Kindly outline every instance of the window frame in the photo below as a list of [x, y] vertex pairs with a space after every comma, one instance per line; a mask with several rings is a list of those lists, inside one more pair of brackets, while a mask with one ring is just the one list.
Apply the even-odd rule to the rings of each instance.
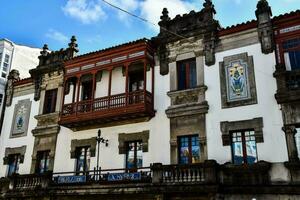
[[[75, 174], [78, 175], [83, 172], [88, 172], [90, 169], [87, 168], [89, 167], [87, 162], [88, 160], [88, 156], [87, 158], [88, 152], [88, 148], [91, 154], [91, 146], [78, 146], [80, 147], [76, 147], [75, 152], [75, 159], [76, 157], [75, 164]], [[84, 150], [84, 170], [80, 172], [78, 168], [80, 159], [78, 158], [81, 156], [81, 152], [83, 148]]]
[[[278, 64], [282, 64], [285, 68], [287, 72], [288, 71], [285, 65], [284, 52], [283, 45], [286, 41], [294, 39], [299, 38], [300, 30], [296, 30], [298, 31], [294, 31], [286, 33], [281, 33], [277, 36], [276, 41], [276, 47], [275, 51], [276, 55], [276, 60]], [[283, 28], [288, 28], [286, 27], [280, 27]], [[290, 27], [289, 25], [288, 27]]]
[[[300, 158], [300, 125], [298, 126], [296, 126], [296, 132], [294, 137], [295, 137], [296, 148], [297, 150], [299, 160]], [[299, 138], [297, 141], [297, 136]], [[299, 147], [298, 145], [299, 143]]]
[[300, 70], [300, 62], [298, 68], [293, 70], [291, 65], [289, 70], [287, 67], [285, 57], [285, 53], [288, 53], [292, 51], [299, 51], [300, 53], [300, 43], [299, 45], [295, 47], [287, 48], [284, 47], [285, 43], [296, 39], [300, 41], [300, 36], [298, 35], [294, 35], [296, 36], [285, 38], [283, 39], [280, 44], [281, 48], [282, 62], [284, 63], [286, 70], [287, 71], [291, 71]]
[[178, 153], [178, 158], [177, 160], [178, 164], [184, 164], [186, 163], [181, 163], [181, 153], [180, 148], [181, 150], [181, 144], [180, 139], [183, 138], [188, 138], [188, 147], [189, 151], [188, 162], [187, 164], [193, 164], [192, 159], [193, 158], [192, 151], [192, 138], [195, 137], [197, 138], [197, 143], [199, 147], [199, 160], [201, 160], [201, 148], [199, 139], [199, 135], [198, 134], [194, 134], [192, 135], [185, 135], [179, 136], [177, 137], [178, 145], [177, 151]]
[[[143, 144], [142, 140], [135, 140], [133, 141], [127, 141], [125, 145], [126, 145], [125, 162], [125, 167], [128, 172], [128, 170], [131, 171], [136, 171], [138, 169], [137, 154], [138, 151], [137, 148], [138, 145], [136, 144], [140, 143], [140, 145], [143, 145]], [[129, 149], [129, 145], [130, 143], [134, 143], [135, 144], [134, 147], [134, 166], [133, 168], [129, 168], [128, 165], [128, 159]], [[143, 146], [141, 148], [142, 154], [143, 152]], [[142, 157], [142, 162], [143, 160], [143, 155]], [[143, 164], [142, 165], [143, 167]]]
[[243, 154], [243, 163], [240, 165], [250, 165], [258, 162], [259, 161], [258, 157], [257, 144], [256, 139], [249, 141], [253, 141], [255, 142], [256, 150], [256, 162], [252, 163], [248, 163], [247, 156], [246, 138], [245, 133], [248, 132], [254, 132], [254, 135], [252, 137], [256, 138], [255, 137], [255, 130], [253, 129], [246, 129], [242, 130], [238, 130], [230, 131], [231, 150], [232, 162], [233, 164], [238, 165], [239, 165], [234, 162], [234, 151], [233, 146], [232, 146], [234, 142], [233, 141], [233, 134], [236, 133], [240, 132], [241, 134], [241, 138]]
[[[189, 58], [191, 59], [181, 60], [176, 62], [177, 78], [177, 90], [184, 90], [191, 89], [197, 87], [197, 67], [196, 58]], [[192, 78], [190, 77], [191, 65], [192, 62], [194, 62], [195, 68], [195, 72], [196, 70], [195, 76], [196, 84], [193, 86], [190, 85], [191, 83]], [[185, 71], [185, 80], [184, 87], [182, 88], [180, 88], [180, 84], [179, 84], [181, 79], [179, 78], [181, 77], [180, 68], [183, 64], [184, 65]]]
[[[57, 95], [58, 89], [56, 88], [57, 89], [46, 90], [45, 92], [43, 110], [43, 114], [47, 114], [54, 113], [56, 111]], [[49, 99], [51, 102], [51, 104], [50, 108], [47, 107], [49, 106], [47, 106], [49, 102]], [[52, 94], [51, 101], [50, 98], [49, 97], [51, 93], [51, 96]]]
[[[18, 173], [20, 162], [21, 164], [21, 154], [19, 153], [15, 153], [17, 154], [12, 154], [8, 155], [8, 168], [7, 175], [8, 177], [13, 175], [14, 174]], [[12, 162], [15, 164], [13, 172], [11, 172], [11, 166]], [[14, 159], [11, 158], [16, 158], [16, 160]]]
[[[50, 155], [50, 150], [46, 150], [44, 151], [38, 151], [37, 153], [36, 160], [37, 158], [35, 169], [35, 173], [40, 174], [41, 174], [45, 173], [49, 171]], [[41, 170], [40, 166], [44, 156], [45, 156], [44, 162], [44, 166], [43, 171], [42, 173]], [[47, 164], [48, 161], [48, 166]]]

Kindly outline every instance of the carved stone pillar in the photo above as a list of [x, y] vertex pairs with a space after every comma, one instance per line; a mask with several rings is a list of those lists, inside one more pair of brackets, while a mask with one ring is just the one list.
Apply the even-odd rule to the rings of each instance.
[[274, 38], [273, 28], [271, 19], [272, 13], [271, 8], [266, 0], [259, 0], [258, 4], [257, 5], [257, 9], [255, 13], [257, 18], [258, 24], [258, 31], [259, 39], [261, 44], [261, 48], [263, 53], [266, 54], [272, 53], [275, 47]]
[[286, 137], [286, 141], [287, 145], [289, 160], [291, 162], [297, 162], [299, 161], [297, 149], [295, 137], [296, 132], [297, 134], [296, 127], [294, 126], [285, 126], [281, 129], [285, 132]]
[[13, 94], [14, 86], [13, 87], [14, 82], [18, 81], [19, 79], [20, 81], [19, 75], [19, 71], [17, 70], [11, 70], [11, 71], [8, 76], [7, 86], [6, 91], [6, 106], [10, 106], [12, 103]]

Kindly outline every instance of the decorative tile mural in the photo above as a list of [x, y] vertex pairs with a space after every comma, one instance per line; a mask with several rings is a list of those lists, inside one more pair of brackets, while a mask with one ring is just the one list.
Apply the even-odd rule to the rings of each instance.
[[251, 97], [250, 93], [249, 89], [250, 90], [248, 82], [248, 73], [247, 69], [248, 67], [247, 63], [246, 63], [241, 60], [235, 60], [237, 61], [230, 62], [229, 65], [225, 66], [227, 93], [227, 99], [229, 102], [232, 101], [247, 99]]
[[221, 94], [222, 108], [229, 108], [233, 107], [249, 105], [257, 103], [257, 99], [255, 78], [254, 69], [253, 56], [248, 56], [247, 53], [235, 54], [237, 55], [228, 56], [223, 58], [223, 62], [220, 62], [220, 84]]
[[11, 137], [17, 137], [22, 136], [27, 134], [28, 124], [30, 115], [31, 107], [31, 103], [30, 99], [24, 99], [26, 100], [21, 100], [15, 105], [13, 121], [11, 135]]

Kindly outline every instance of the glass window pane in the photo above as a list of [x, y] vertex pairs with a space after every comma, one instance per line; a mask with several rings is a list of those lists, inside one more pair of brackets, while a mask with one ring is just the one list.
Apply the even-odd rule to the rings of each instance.
[[190, 88], [193, 88], [197, 86], [197, 78], [196, 67], [196, 63], [194, 60], [190, 62], [189, 65], [190, 69], [189, 67], [189, 84]]
[[89, 171], [90, 167], [90, 147], [78, 147], [76, 151], [76, 171], [79, 172]]
[[192, 152], [192, 163], [199, 163], [200, 161], [200, 151], [199, 140], [198, 136], [193, 136], [192, 139], [192, 148], [191, 146]]
[[244, 163], [243, 154], [242, 142], [232, 142], [233, 159], [233, 163], [236, 164], [242, 164]]
[[5, 63], [9, 63], [9, 60], [10, 56], [6, 54], [5, 57], [4, 61]]
[[20, 156], [19, 154], [15, 154], [13, 155], [9, 155], [8, 172], [8, 176], [10, 176], [15, 173], [18, 173], [19, 167], [19, 162]]
[[298, 152], [298, 156], [300, 159], [300, 128], [295, 129], [297, 130], [297, 133], [295, 134], [296, 144]]
[[179, 63], [177, 69], [178, 85], [178, 90], [181, 90], [186, 89], [186, 64], [184, 63]]
[[247, 162], [248, 164], [252, 164], [257, 162], [257, 155], [256, 142], [254, 141], [247, 141], [246, 144]]
[[190, 154], [188, 144], [188, 137], [180, 137], [179, 142], [180, 140], [179, 149], [179, 163], [182, 164], [188, 164], [189, 162], [189, 158]]
[[137, 168], [141, 168], [143, 166], [143, 162], [142, 155], [143, 154], [142, 147], [142, 142], [137, 142], [137, 165], [136, 163]]

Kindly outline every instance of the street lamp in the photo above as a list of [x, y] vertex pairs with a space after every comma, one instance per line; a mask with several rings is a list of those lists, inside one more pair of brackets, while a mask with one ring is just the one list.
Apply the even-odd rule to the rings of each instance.
[[100, 168], [99, 167], [99, 159], [100, 145], [101, 143], [105, 144], [106, 148], [108, 145], [108, 140], [103, 138], [102, 136], [101, 138], [101, 131], [99, 128], [98, 133], [98, 137], [97, 135], [96, 140], [98, 145], [97, 154], [97, 166], [96, 168], [99, 173]]

